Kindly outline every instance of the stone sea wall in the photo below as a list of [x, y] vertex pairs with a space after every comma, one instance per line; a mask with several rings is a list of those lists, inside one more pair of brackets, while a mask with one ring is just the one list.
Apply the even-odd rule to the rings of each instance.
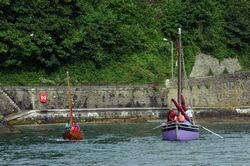
[[[167, 112], [165, 107], [158, 107], [160, 108], [155, 107], [143, 108], [138, 107], [136, 108], [103, 108], [77, 109], [73, 109], [73, 116], [75, 121], [82, 122], [93, 122], [98, 123], [100, 122], [104, 123], [109, 122], [107, 123], [114, 122], [145, 122], [151, 120], [157, 120], [166, 118]], [[69, 117], [69, 109], [49, 109], [47, 110], [32, 110], [25, 113], [25, 116], [20, 116], [11, 123], [16, 124], [39, 123], [64, 123], [68, 121]]]
[[[157, 89], [151, 85], [143, 86], [120, 86], [85, 86], [71, 87], [71, 92], [72, 108], [101, 108], [124, 107], [161, 107], [166, 106], [165, 95], [165, 89]], [[13, 97], [16, 103], [19, 103], [20, 107], [25, 110], [30, 109], [37, 109], [41, 110], [46, 109], [61, 109], [68, 108], [68, 104], [67, 87], [58, 87], [22, 87], [22, 89], [13, 87], [7, 88], [8, 94]], [[46, 103], [40, 103], [39, 98], [41, 93], [46, 93], [47, 97]]]
[[[134, 108], [142, 107], [144, 108], [153, 107], [167, 107], [166, 96], [166, 88], [158, 88], [152, 85], [138, 86], [116, 86], [85, 86], [71, 87], [71, 92], [72, 106], [74, 109], [83, 108]], [[67, 91], [67, 86], [55, 86], [53, 87], [2, 87], [3, 90], [0, 97], [2, 98], [0, 109], [1, 114], [5, 116], [15, 113], [19, 114], [26, 111], [31, 110], [47, 110], [60, 109], [65, 110], [69, 108], [68, 102]], [[6, 107], [6, 105], [9, 105], [8, 102], [4, 102], [7, 97], [12, 99], [15, 104], [19, 107], [19, 111], [15, 109], [10, 107]], [[46, 93], [47, 99], [46, 103], [40, 103], [40, 93]]]
[[[82, 120], [92, 121], [99, 120], [124, 119], [143, 119], [152, 120], [161, 119], [165, 116], [167, 107], [174, 107], [171, 101], [171, 98], [176, 98], [177, 90], [176, 81], [170, 81], [167, 87], [150, 85], [140, 86], [85, 86], [71, 87], [72, 106], [79, 114]], [[1, 87], [0, 99], [0, 111], [1, 117], [9, 120], [14, 119], [25, 120], [26, 117], [32, 121], [50, 121], [59, 122], [67, 120], [68, 112], [67, 87], [56, 86], [54, 87]], [[223, 108], [223, 110], [235, 110], [242, 106], [250, 106], [250, 72], [245, 72], [241, 73], [237, 73], [191, 79], [187, 81], [190, 91], [182, 91], [194, 108], [204, 107], [209, 108]], [[40, 103], [39, 98], [41, 93], [47, 93], [47, 99], [46, 103]]]
[[[250, 71], [244, 72], [231, 74], [227, 74], [214, 76], [210, 76], [197, 78], [192, 78], [189, 80], [187, 80], [186, 87], [183, 91], [185, 96], [187, 97], [189, 102], [195, 107], [212, 107], [231, 108], [239, 106], [250, 106]], [[168, 86], [168, 91], [167, 95], [168, 103], [172, 106], [170, 102], [171, 98], [175, 98], [177, 91], [176, 92], [177, 85], [176, 87], [176, 82], [171, 82]]]

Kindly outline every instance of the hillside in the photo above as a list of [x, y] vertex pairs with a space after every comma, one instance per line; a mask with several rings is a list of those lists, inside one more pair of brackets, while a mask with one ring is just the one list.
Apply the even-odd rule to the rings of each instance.
[[[65, 85], [66, 70], [70, 72], [73, 85], [86, 84], [134, 84], [161, 83], [167, 78], [171, 78], [171, 56], [170, 41], [174, 42], [174, 48], [177, 41], [177, 29], [182, 27], [185, 61], [187, 70], [190, 74], [197, 53], [201, 52], [209, 54], [221, 60], [230, 57], [237, 57], [244, 71], [250, 69], [249, 43], [250, 27], [249, 15], [250, 1], [244, 0], [230, 0], [217, 2], [216, 0], [195, 1], [191, 0], [142, 0], [138, 1], [108, 0], [95, 0], [91, 1], [81, 0], [60, 0], [50, 1], [44, 0], [32, 1], [22, 0], [24, 1], [5, 0], [0, 2], [0, 85]], [[162, 39], [167, 37], [168, 41]]]

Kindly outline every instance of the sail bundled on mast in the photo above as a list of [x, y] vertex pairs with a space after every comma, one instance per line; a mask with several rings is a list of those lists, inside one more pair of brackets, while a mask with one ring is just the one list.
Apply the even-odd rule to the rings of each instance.
[[73, 122], [73, 117], [72, 104], [71, 100], [70, 85], [69, 73], [67, 72], [68, 88], [68, 95], [69, 111], [70, 111], [69, 114], [69, 128], [65, 129], [64, 133], [63, 134], [63, 139], [76, 140], [80, 140], [84, 139], [84, 133], [80, 131], [80, 127], [75, 123], [77, 122]]

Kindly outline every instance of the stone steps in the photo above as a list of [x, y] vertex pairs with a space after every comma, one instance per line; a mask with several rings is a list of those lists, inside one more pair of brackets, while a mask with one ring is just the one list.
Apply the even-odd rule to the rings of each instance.
[[15, 119], [23, 117], [28, 116], [28, 115], [36, 112], [36, 110], [27, 110], [29, 111], [25, 111], [14, 113], [9, 115], [4, 118], [6, 121], [10, 121]]
[[0, 94], [7, 100], [10, 105], [14, 107], [15, 110], [17, 110], [17, 112], [22, 112], [22, 110], [11, 98], [5, 91], [4, 89], [0, 89]]

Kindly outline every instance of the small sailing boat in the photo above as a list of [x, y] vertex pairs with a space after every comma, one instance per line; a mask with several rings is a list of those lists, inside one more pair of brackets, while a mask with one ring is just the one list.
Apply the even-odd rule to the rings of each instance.
[[80, 140], [84, 139], [84, 133], [80, 131], [80, 127], [75, 123], [77, 122], [73, 122], [72, 105], [70, 91], [70, 84], [69, 73], [67, 72], [68, 88], [68, 95], [69, 111], [70, 109], [69, 116], [69, 126], [66, 128], [65, 129], [63, 135], [63, 139], [76, 140]]
[[171, 110], [169, 110], [169, 116], [167, 122], [161, 125], [162, 129], [162, 136], [163, 140], [178, 141], [185, 141], [194, 140], [199, 138], [199, 126], [195, 124], [191, 117], [188, 116], [186, 110], [187, 112], [186, 103], [184, 98], [182, 95], [182, 67], [183, 55], [181, 41], [181, 30], [179, 27], [179, 33], [178, 31], [179, 37], [178, 60], [178, 102], [174, 99], [172, 99], [172, 101], [176, 107], [178, 111], [177, 115]]

